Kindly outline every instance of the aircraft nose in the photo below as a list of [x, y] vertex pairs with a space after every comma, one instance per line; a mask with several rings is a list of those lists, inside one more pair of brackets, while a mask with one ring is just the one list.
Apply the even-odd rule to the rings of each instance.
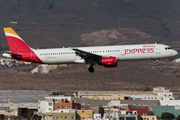
[[176, 56], [178, 55], [178, 52], [175, 50], [173, 50], [173, 55]]

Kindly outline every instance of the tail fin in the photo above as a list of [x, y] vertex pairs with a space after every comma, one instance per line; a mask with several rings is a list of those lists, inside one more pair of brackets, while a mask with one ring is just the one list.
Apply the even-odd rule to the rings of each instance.
[[9, 46], [9, 48], [11, 52], [12, 53], [16, 53], [22, 51], [30, 50], [31, 49], [23, 40], [12, 28], [8, 27], [6, 28], [4, 28], [5, 35]]

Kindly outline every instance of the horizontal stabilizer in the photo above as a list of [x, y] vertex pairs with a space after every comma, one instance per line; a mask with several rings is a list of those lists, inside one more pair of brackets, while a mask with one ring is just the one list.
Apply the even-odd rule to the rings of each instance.
[[10, 51], [8, 51], [4, 53], [3, 52], [2, 57], [7, 58], [14, 58], [11, 56], [22, 57], [22, 55], [9, 52]]

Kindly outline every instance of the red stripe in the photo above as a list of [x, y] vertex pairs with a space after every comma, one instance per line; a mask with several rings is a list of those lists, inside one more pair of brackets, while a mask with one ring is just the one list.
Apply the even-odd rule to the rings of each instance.
[[13, 53], [23, 55], [20, 57], [21, 56], [12, 55], [13, 58], [19, 60], [27, 61], [30, 62], [43, 64], [43, 63], [40, 59], [28, 45], [23, 41], [17, 38], [10, 36], [6, 36], [8, 43], [11, 53]]
[[15, 52], [17, 51], [30, 50], [29, 46], [23, 41], [17, 38], [10, 36], [6, 36], [10, 50], [10, 51], [14, 53]]

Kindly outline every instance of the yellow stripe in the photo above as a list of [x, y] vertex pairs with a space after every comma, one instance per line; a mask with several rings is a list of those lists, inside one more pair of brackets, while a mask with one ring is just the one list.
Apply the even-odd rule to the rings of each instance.
[[10, 33], [15, 35], [19, 37], [21, 37], [10, 27], [6, 27], [8, 28], [3, 28], [5, 33]]

